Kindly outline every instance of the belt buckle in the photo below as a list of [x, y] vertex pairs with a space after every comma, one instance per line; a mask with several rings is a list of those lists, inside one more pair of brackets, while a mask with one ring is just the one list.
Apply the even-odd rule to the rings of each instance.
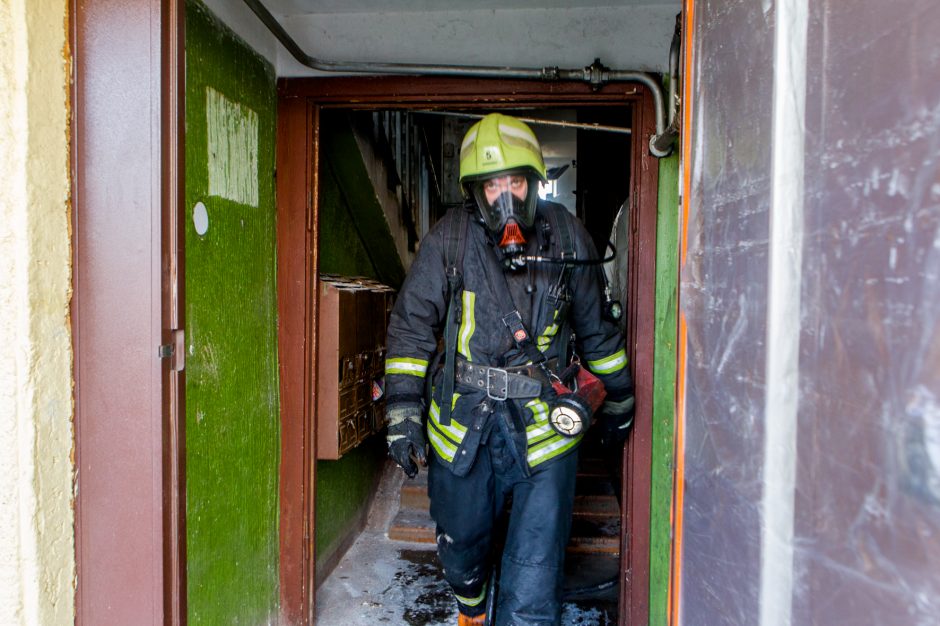
[[[489, 367], [488, 366], [486, 380], [487, 396], [493, 400], [504, 401], [508, 399], [508, 386], [509, 381], [508, 376], [508, 372], [504, 369]], [[495, 375], [502, 375], [503, 384], [502, 389], [502, 395], [494, 395], [493, 391], [492, 382]]]

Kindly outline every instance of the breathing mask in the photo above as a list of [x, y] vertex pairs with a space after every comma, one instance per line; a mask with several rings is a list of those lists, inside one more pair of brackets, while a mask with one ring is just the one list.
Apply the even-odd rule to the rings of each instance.
[[485, 178], [476, 178], [466, 182], [465, 186], [476, 202], [480, 217], [493, 236], [502, 254], [507, 257], [515, 256], [524, 253], [527, 239], [526, 233], [530, 231], [534, 223], [538, 197], [537, 193], [539, 178], [526, 168], [499, 173]]

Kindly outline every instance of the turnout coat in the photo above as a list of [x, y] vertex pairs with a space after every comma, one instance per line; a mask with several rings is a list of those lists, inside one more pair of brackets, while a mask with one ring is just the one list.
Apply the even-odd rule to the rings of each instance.
[[[385, 376], [387, 409], [410, 408], [426, 412], [427, 437], [434, 454], [457, 475], [466, 475], [488, 430], [494, 402], [506, 401], [513, 417], [510, 427], [519, 458], [530, 472], [574, 451], [582, 438], [558, 435], [549, 425], [548, 417], [555, 392], [546, 383], [537, 397], [500, 400], [478, 387], [455, 383], [450, 420], [440, 419], [443, 339], [449, 301], [459, 304], [450, 318], [455, 325], [457, 358], [472, 364], [502, 368], [532, 364], [503, 320], [507, 311], [517, 310], [529, 334], [552, 365], [563, 370], [570, 358], [571, 333], [580, 363], [602, 380], [610, 400], [623, 399], [634, 392], [622, 336], [616, 325], [602, 317], [604, 302], [603, 277], [600, 265], [567, 265], [531, 262], [513, 271], [506, 271], [492, 237], [472, 207], [452, 208], [425, 236], [397, 299], [389, 322]], [[597, 255], [585, 228], [561, 205], [540, 200], [526, 255], [560, 258], [596, 259]], [[447, 276], [448, 260], [463, 279], [454, 299], [450, 299]], [[458, 211], [467, 211], [461, 242], [454, 241]]]

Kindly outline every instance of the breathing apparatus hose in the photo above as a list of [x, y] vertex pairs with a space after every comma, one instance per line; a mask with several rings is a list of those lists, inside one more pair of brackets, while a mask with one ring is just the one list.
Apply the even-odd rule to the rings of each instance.
[[549, 257], [537, 255], [515, 255], [512, 260], [516, 262], [520, 265], [531, 262], [538, 263], [546, 263], [560, 265], [585, 266], [586, 265], [601, 265], [616, 259], [617, 251], [612, 241], [607, 242], [606, 250], [611, 250], [612, 252], [610, 256], [599, 259], [585, 259], [554, 257]]

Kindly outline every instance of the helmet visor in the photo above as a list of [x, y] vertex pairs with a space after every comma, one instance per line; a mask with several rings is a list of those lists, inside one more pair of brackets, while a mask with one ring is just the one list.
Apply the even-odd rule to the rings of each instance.
[[531, 172], [525, 171], [504, 172], [497, 175], [468, 182], [469, 190], [475, 199], [482, 218], [489, 229], [494, 232], [500, 231], [511, 217], [524, 228], [531, 227], [534, 222], [538, 195], [539, 178]]

